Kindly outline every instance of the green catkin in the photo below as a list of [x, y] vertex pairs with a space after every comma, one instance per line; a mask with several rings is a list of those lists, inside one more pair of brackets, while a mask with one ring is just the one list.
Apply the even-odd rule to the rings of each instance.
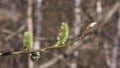
[[[32, 36], [29, 32], [25, 32], [24, 34], [24, 38], [23, 42], [25, 50], [29, 51], [32, 47], [33, 43], [33, 40]], [[36, 61], [38, 61], [40, 58], [40, 52], [34, 52], [30, 54], [31, 60]]]
[[30, 50], [31, 49], [33, 44], [33, 40], [32, 36], [29, 32], [25, 32], [24, 34], [24, 38], [23, 43], [25, 50]]
[[65, 44], [66, 40], [67, 41], [69, 34], [69, 28], [67, 24], [68, 23], [64, 23], [64, 21], [61, 26], [61, 31], [58, 36], [57, 39], [56, 47], [57, 46], [64, 44]]

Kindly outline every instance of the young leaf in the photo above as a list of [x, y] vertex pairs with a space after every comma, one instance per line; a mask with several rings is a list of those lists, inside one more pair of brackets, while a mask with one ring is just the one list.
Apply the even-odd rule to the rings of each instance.
[[58, 46], [65, 43], [68, 38], [69, 34], [69, 28], [67, 24], [63, 22], [61, 26], [61, 31], [58, 36], [57, 39], [56, 47], [57, 46]]
[[36, 61], [38, 61], [40, 58], [40, 52], [33, 52], [35, 53], [31, 53], [31, 60]]
[[32, 36], [29, 32], [25, 32], [24, 34], [24, 38], [23, 42], [25, 49], [26, 50], [30, 50], [28, 49], [32, 48], [33, 41]]

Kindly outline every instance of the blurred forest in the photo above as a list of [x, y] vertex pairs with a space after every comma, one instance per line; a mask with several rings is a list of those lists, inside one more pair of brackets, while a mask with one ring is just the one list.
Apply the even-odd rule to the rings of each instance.
[[70, 28], [70, 32], [69, 41], [74, 39], [78, 37], [84, 30], [86, 26], [90, 23], [95, 21], [97, 23], [96, 27], [87, 33], [86, 37], [82, 40], [78, 42], [76, 42], [73, 46], [76, 48], [70, 47], [51, 50], [42, 54], [40, 60], [37, 62], [32, 62], [29, 58], [27, 54], [18, 55], [0, 56], [0, 68], [120, 68], [120, 56], [119, 51], [120, 45], [119, 40], [120, 42], [120, 0], [0, 0], [0, 51], [1, 53], [14, 51], [19, 51], [24, 50], [23, 46], [23, 34], [25, 31], [29, 31], [33, 34], [34, 38], [34, 43], [33, 48], [36, 49], [44, 48], [52, 45], [55, 44], [57, 35], [60, 31], [60, 26], [62, 22], [67, 22]]

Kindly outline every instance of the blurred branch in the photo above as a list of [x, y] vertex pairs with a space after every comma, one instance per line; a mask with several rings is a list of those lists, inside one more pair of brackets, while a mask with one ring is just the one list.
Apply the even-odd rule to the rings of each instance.
[[120, 9], [119, 7], [118, 14], [118, 18], [117, 27], [117, 31], [114, 41], [114, 45], [112, 53], [111, 64], [110, 68], [117, 68], [118, 53], [119, 43], [120, 31]]
[[25, 27], [24, 23], [21, 27], [20, 25], [20, 29], [19, 27], [18, 30], [17, 30], [14, 32], [13, 32], [5, 38], [5, 40], [9, 40], [10, 39], [18, 33], [22, 31]]
[[101, 28], [108, 23], [110, 22], [108, 22], [111, 17], [118, 11], [120, 7], [120, 3], [116, 3], [109, 11], [108, 13], [107, 11], [107, 14], [97, 21], [97, 25], [98, 24], [95, 28], [95, 30], [99, 30], [97, 29]]
[[[33, 0], [27, 0], [28, 5], [27, 10], [27, 20], [28, 32], [30, 32], [33, 36], [33, 21], [32, 17], [33, 5]], [[30, 54], [28, 57], [29, 57], [28, 60], [28, 68], [33, 68], [33, 63], [30, 58]]]
[[101, 24], [99, 26], [100, 28], [106, 24], [107, 24], [109, 20], [115, 13], [116, 12], [118, 11], [120, 7], [120, 3], [116, 3], [109, 11], [108, 13], [107, 11], [107, 14], [99, 20], [98, 19], [98, 24]]
[[33, 33], [33, 29], [32, 16], [32, 8], [33, 0], [28, 0], [28, 4], [27, 13], [27, 22], [28, 30], [32, 35]]
[[[120, 7], [120, 3], [116, 3], [112, 8], [112, 10], [111, 8], [107, 15], [103, 18], [103, 22], [107, 22], [113, 15], [114, 14], [118, 11]], [[102, 26], [108, 23], [104, 23], [100, 26]]]
[[106, 62], [107, 66], [110, 67], [111, 63], [111, 59], [109, 55], [110, 53], [109, 48], [108, 50], [109, 44], [108, 43], [104, 43], [103, 47], [104, 45], [104, 51]]
[[63, 55], [59, 55], [55, 57], [49, 61], [48, 61], [45, 63], [39, 66], [41, 67], [38, 68], [47, 68], [54, 65], [56, 62], [63, 58]]

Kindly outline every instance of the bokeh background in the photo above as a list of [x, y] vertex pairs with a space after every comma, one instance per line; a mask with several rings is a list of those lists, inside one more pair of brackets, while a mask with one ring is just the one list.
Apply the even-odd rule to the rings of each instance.
[[32, 62], [32, 61], [28, 59], [28, 55], [26, 54], [18, 55], [0, 56], [0, 68], [120, 68], [120, 53], [119, 55], [120, 42], [119, 44], [120, 38], [120, 0], [0, 0], [0, 51], [1, 53], [14, 51], [19, 51], [24, 50], [23, 45], [23, 35], [25, 31], [31, 31], [34, 37], [34, 46], [33, 44], [34, 49], [38, 49], [47, 47], [52, 45], [55, 44], [57, 35], [60, 31], [60, 26], [62, 22], [67, 22], [70, 28], [70, 32], [69, 41], [70, 41], [78, 37], [84, 30], [86, 26], [92, 22], [97, 22], [97, 24], [94, 29], [90, 30], [86, 35], [84, 39], [80, 41], [75, 43], [72, 47], [63, 48], [51, 50], [41, 54], [41, 59], [37, 62]]

